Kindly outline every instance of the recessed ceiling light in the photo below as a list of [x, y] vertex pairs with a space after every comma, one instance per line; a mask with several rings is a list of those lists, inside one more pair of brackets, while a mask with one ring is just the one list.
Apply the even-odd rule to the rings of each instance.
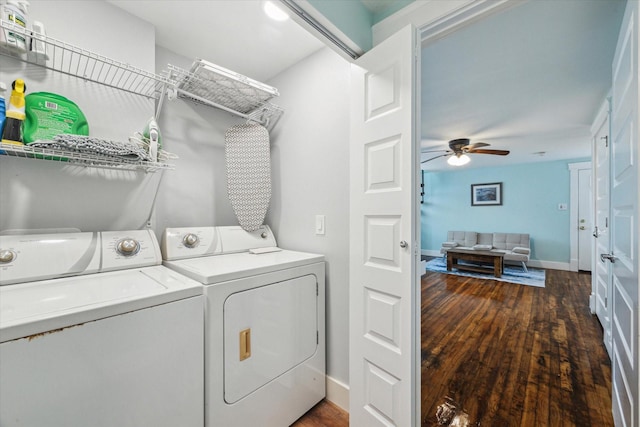
[[279, 21], [285, 21], [289, 19], [289, 15], [278, 5], [276, 5], [272, 0], [266, 0], [263, 7], [266, 14], [272, 19]]

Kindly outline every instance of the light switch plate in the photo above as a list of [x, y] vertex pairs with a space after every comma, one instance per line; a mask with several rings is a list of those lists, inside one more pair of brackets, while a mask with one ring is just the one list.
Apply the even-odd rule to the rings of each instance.
[[568, 209], [568, 205], [565, 203], [561, 203], [559, 204], [558, 205], [558, 210], [566, 210]]
[[315, 234], [318, 235], [325, 235], [325, 216], [323, 215], [316, 215], [315, 222]]

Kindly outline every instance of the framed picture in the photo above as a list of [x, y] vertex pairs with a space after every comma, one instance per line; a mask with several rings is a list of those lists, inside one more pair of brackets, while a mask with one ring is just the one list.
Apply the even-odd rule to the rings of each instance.
[[502, 205], [502, 183], [487, 183], [483, 184], [471, 184], [471, 206], [481, 206]]

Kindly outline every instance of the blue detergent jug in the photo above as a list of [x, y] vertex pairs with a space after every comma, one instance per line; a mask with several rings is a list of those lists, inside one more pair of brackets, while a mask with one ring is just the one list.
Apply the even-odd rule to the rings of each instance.
[[4, 93], [6, 90], [6, 86], [4, 83], [0, 82], [0, 136], [2, 133], [3, 125], [5, 121], [6, 113], [6, 107], [5, 102]]

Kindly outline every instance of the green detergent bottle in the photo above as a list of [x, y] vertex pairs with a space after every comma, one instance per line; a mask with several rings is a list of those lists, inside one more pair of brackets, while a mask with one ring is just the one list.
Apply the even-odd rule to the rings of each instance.
[[88, 123], [83, 113], [75, 103], [60, 95], [46, 92], [36, 92], [26, 96], [26, 119], [23, 132], [23, 137], [26, 145], [38, 140], [51, 140], [57, 135], [62, 134], [89, 135], [89, 129]]

